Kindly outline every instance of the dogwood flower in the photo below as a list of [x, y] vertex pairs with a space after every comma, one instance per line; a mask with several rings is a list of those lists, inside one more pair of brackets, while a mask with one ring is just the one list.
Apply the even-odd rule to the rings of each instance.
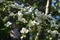
[[52, 34], [58, 34], [58, 31], [56, 30], [51, 31]]
[[56, 36], [54, 35], [58, 34], [58, 31], [56, 30], [52, 30], [54, 31], [51, 31], [52, 36]]
[[21, 18], [21, 20], [20, 21], [24, 23], [28, 23], [27, 22], [25, 18]]
[[12, 11], [9, 16], [13, 16], [14, 14]]
[[24, 4], [19, 5], [18, 3], [15, 3], [10, 5], [11, 7], [20, 9], [24, 7]]
[[12, 23], [8, 21], [5, 25], [7, 27], [9, 27]]
[[39, 22], [37, 22], [34, 20], [32, 21], [31, 19], [28, 24], [29, 27], [36, 25], [39, 25]]
[[34, 7], [31, 7], [29, 10], [29, 12], [32, 12], [34, 9]]
[[29, 30], [23, 27], [21, 31], [20, 32], [24, 34], [24, 33], [28, 33], [29, 31]]
[[18, 20], [20, 21], [22, 19], [23, 15], [21, 11], [18, 11]]

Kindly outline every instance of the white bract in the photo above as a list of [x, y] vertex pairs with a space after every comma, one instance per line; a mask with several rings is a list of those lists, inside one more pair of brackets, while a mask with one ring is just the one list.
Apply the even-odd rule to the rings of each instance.
[[34, 7], [32, 7], [27, 11], [32, 12], [34, 9]]
[[28, 26], [30, 27], [35, 25], [36, 23], [34, 19], [34, 21], [30, 20]]
[[26, 19], [24, 18], [23, 17], [20, 21], [24, 23], [27, 23]]
[[39, 25], [39, 22], [37, 22], [34, 20], [32, 21], [31, 19], [28, 24], [29, 27], [36, 25]]
[[22, 36], [19, 38], [23, 39], [25, 37]]
[[51, 34], [54, 36], [59, 33], [58, 32], [57, 30], [53, 30], [52, 32], [51, 30]]
[[52, 34], [58, 34], [58, 31], [56, 30], [51, 31]]
[[28, 10], [25, 8], [21, 9], [26, 12]]
[[26, 35], [22, 35], [20, 38], [22, 39], [26, 37]]
[[7, 27], [9, 27], [12, 23], [8, 21], [5, 25]]
[[28, 14], [32, 14], [28, 12], [23, 13], [26, 14], [27, 15]]
[[34, 21], [31, 21], [32, 26], [33, 25], [37, 24], [36, 23], [35, 19]]
[[24, 33], [28, 33], [29, 31], [29, 30], [23, 27], [21, 31], [20, 32], [24, 34]]
[[30, 6], [26, 7], [25, 6], [26, 10], [29, 10]]
[[50, 37], [49, 40], [52, 40], [52, 37]]
[[16, 5], [12, 4], [10, 6], [15, 8], [15, 6]]
[[20, 21], [22, 19], [23, 15], [21, 11], [18, 11], [18, 20]]
[[40, 13], [37, 12], [39, 12], [37, 8], [35, 11], [35, 15], [38, 16], [40, 16]]
[[15, 3], [10, 5], [11, 7], [20, 9], [24, 7], [24, 4], [19, 5], [18, 3]]
[[18, 11], [18, 15], [20, 16], [23, 15], [21, 11]]
[[14, 16], [14, 13], [12, 11], [9, 16]]
[[8, 18], [8, 16], [5, 16], [3, 20], [4, 21], [6, 21]]
[[50, 31], [52, 30], [47, 30], [48, 33], [52, 32]]

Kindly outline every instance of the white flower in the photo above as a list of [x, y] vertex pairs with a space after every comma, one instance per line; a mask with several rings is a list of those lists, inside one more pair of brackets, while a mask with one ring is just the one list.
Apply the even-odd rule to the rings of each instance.
[[21, 11], [18, 11], [18, 20], [20, 21], [22, 19], [23, 15]]
[[5, 25], [7, 27], [9, 27], [12, 23], [8, 21]]
[[27, 22], [25, 18], [21, 18], [21, 20], [20, 21], [24, 23], [28, 23]]
[[25, 28], [21, 28], [23, 29], [19, 32], [24, 33], [28, 33], [29, 31], [29, 30]]
[[14, 8], [15, 8], [15, 5], [13, 4], [9, 5]]
[[3, 20], [4, 21], [6, 21], [8, 18], [8, 16], [5, 16]]
[[31, 9], [30, 7], [28, 11], [31, 12], [34, 10], [34, 7], [31, 7]]
[[16, 6], [19, 10], [20, 9], [24, 7], [24, 4], [18, 5], [20, 4], [16, 4]]
[[35, 19], [34, 21], [31, 21], [32, 26], [33, 25], [37, 24], [36, 23]]
[[50, 31], [52, 30], [47, 30], [48, 33], [52, 32]]
[[21, 11], [18, 11], [18, 15], [21, 15], [19, 16], [23, 15]]
[[18, 6], [18, 3], [14, 3], [14, 4]]
[[52, 34], [58, 34], [58, 31], [56, 30], [51, 31]]
[[40, 10], [36, 9], [35, 12], [38, 12]]
[[24, 11], [26, 11], [26, 8], [21, 9]]
[[25, 37], [22, 36], [19, 38], [23, 39]]
[[22, 35], [20, 38], [22, 39], [26, 37], [26, 35]]
[[52, 36], [56, 36], [54, 35], [58, 34], [58, 31], [56, 30], [52, 30], [54, 31], [51, 31]]
[[31, 22], [32, 25], [36, 25], [34, 24], [39, 25], [39, 22], [36, 22], [35, 20]]
[[6, 8], [3, 8], [3, 10], [4, 12]]
[[41, 23], [37, 22], [36, 25], [39, 25]]
[[31, 26], [34, 26], [36, 23], [35, 19], [34, 21], [31, 20], [30, 22]]
[[32, 21], [31, 19], [28, 24], [29, 27], [36, 25], [34, 24], [39, 25], [39, 23], [34, 20]]
[[36, 12], [35, 10], [35, 14], [37, 17], [41, 17], [41, 15], [42, 17], [41, 12]]
[[9, 16], [13, 16], [14, 14], [12, 11]]
[[27, 11], [30, 7], [31, 6], [29, 6], [24, 8], [26, 8]]
[[52, 37], [48, 38], [51, 40], [52, 40]]
[[18, 11], [18, 20], [24, 23], [27, 23], [26, 19], [22, 17], [24, 16], [23, 15], [21, 11]]
[[19, 5], [18, 3], [15, 3], [10, 5], [11, 7], [20, 9], [24, 7], [24, 4]]
[[23, 13], [26, 14], [26, 15], [31, 13], [28, 12]]
[[35, 10], [35, 15], [38, 16], [39, 15], [40, 16], [39, 12], [38, 14], [38, 9]]

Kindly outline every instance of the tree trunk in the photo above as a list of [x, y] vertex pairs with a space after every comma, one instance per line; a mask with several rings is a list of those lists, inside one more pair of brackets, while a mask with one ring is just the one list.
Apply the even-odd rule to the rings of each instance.
[[15, 28], [11, 30], [10, 34], [11, 40], [19, 40], [20, 38], [20, 33], [18, 28]]

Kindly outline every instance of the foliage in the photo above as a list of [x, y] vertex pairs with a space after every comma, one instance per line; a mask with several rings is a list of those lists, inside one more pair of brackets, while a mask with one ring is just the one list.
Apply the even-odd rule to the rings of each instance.
[[[6, 0], [6, 1], [3, 1], [1, 0], [0, 4], [1, 6], [0, 6], [0, 24], [1, 26], [0, 26], [0, 31], [1, 31], [0, 34], [1, 35], [0, 38], [1, 40], [4, 40], [5, 39], [5, 36], [8, 36], [11, 29], [12, 28], [18, 27], [20, 30], [19, 30], [21, 34], [21, 37], [20, 38], [21, 40], [25, 40], [26, 37], [26, 40], [57, 40], [58, 38], [57, 37], [59, 37], [58, 35], [60, 35], [59, 33], [60, 32], [59, 29], [60, 29], [60, 23], [59, 23], [60, 19], [56, 15], [57, 19], [54, 18], [52, 15], [52, 14], [45, 15], [43, 11], [40, 11], [36, 8], [37, 7], [36, 4], [34, 4], [35, 5], [34, 7], [30, 5], [28, 5], [26, 4], [24, 5], [24, 3], [21, 3], [19, 2], [18, 4], [16, 1], [8, 1]], [[22, 1], [25, 2], [25, 0]], [[28, 0], [27, 1], [29, 3]], [[3, 38], [1, 38], [3, 36]], [[28, 36], [29, 36], [29, 39]], [[2, 34], [2, 33], [4, 33]], [[4, 34], [4, 36], [3, 35]], [[44, 2], [45, 3], [45, 2]], [[38, 4], [39, 5], [39, 4]], [[42, 4], [41, 5], [42, 5]], [[40, 7], [40, 6], [39, 6]], [[44, 6], [43, 6], [44, 7]], [[53, 10], [53, 9], [52, 9]], [[55, 10], [54, 11], [55, 11]], [[3, 38], [4, 38], [4, 39]]]

